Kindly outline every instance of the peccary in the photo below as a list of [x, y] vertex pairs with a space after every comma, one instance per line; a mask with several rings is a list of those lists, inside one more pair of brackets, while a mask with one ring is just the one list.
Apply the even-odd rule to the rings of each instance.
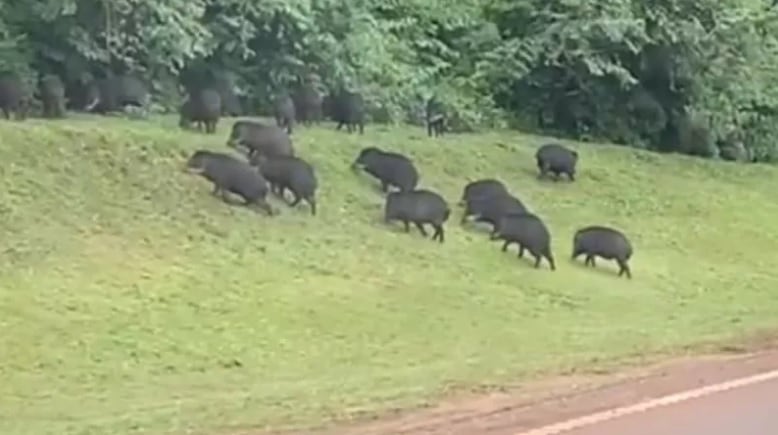
[[428, 136], [439, 136], [443, 134], [445, 130], [445, 114], [443, 106], [435, 97], [428, 99], [426, 106], [426, 119]]
[[45, 118], [63, 118], [65, 115], [65, 88], [63, 83], [59, 77], [50, 73], [41, 78], [39, 85], [39, 92], [42, 105], [42, 113]]
[[501, 181], [494, 179], [480, 179], [469, 183], [465, 186], [462, 197], [458, 205], [464, 205], [469, 200], [481, 197], [491, 196], [499, 194], [507, 193], [507, 190], [505, 186]]
[[361, 94], [348, 91], [343, 91], [332, 98], [330, 103], [328, 103], [332, 118], [337, 124], [336, 130], [340, 130], [345, 125], [349, 133], [352, 133], [358, 126], [360, 134], [364, 134], [364, 100]]
[[496, 234], [501, 218], [507, 215], [527, 212], [526, 206], [517, 198], [506, 192], [499, 194], [499, 193], [489, 196], [482, 196], [467, 200], [465, 203], [465, 210], [460, 224], [465, 224], [470, 217], [475, 217], [475, 222], [480, 222], [487, 223], [492, 225], [492, 235]]
[[227, 145], [234, 148], [241, 147], [247, 149], [249, 158], [253, 158], [257, 154], [267, 157], [284, 156], [294, 156], [294, 150], [291, 140], [285, 131], [279, 127], [271, 125], [267, 125], [253, 121], [240, 120], [233, 124]]
[[323, 98], [312, 84], [306, 84], [301, 86], [293, 96], [296, 113], [301, 121], [306, 124], [313, 122], [318, 122], [322, 119], [323, 102]]
[[272, 208], [266, 201], [268, 190], [267, 182], [257, 170], [246, 163], [226, 154], [202, 150], [198, 150], [191, 155], [187, 162], [186, 167], [188, 172], [200, 175], [213, 183], [213, 195], [220, 195], [225, 202], [229, 202], [227, 192], [241, 196], [247, 205], [254, 205], [265, 211], [269, 216], [275, 214]]
[[198, 130], [201, 130], [204, 124], [206, 133], [215, 133], [221, 112], [221, 97], [217, 91], [212, 89], [204, 89], [202, 90], [193, 92], [181, 106], [180, 111], [180, 115], [179, 126], [184, 129], [189, 128], [194, 121], [197, 125]]
[[264, 159], [255, 159], [253, 163], [257, 165], [261, 173], [269, 183], [273, 192], [279, 195], [283, 198], [285, 190], [288, 189], [292, 192], [294, 199], [289, 205], [293, 207], [297, 205], [303, 198], [310, 206], [312, 216], [316, 214], [316, 199], [315, 195], [318, 184], [314, 169], [310, 164], [299, 158], [291, 156], [281, 156]]
[[277, 126], [287, 129], [287, 134], [292, 135], [293, 127], [296, 121], [296, 110], [295, 105], [291, 97], [287, 95], [280, 96], [282, 97], [277, 98], [274, 104], [274, 113]]
[[595, 267], [595, 257], [598, 256], [605, 259], [614, 260], [619, 264], [619, 269], [618, 277], [624, 274], [631, 279], [631, 272], [628, 262], [631, 257], [633, 252], [631, 244], [625, 235], [618, 230], [602, 226], [590, 226], [580, 229], [575, 233], [573, 242], [572, 259], [574, 260], [582, 254], [586, 255], [585, 260], [585, 264]]
[[574, 181], [578, 156], [577, 152], [564, 147], [558, 144], [544, 144], [536, 151], [536, 159], [538, 168], [540, 172], [539, 177], [543, 177], [549, 172], [553, 173], [557, 181], [562, 173], [566, 174], [570, 181]]
[[352, 165], [352, 169], [361, 168], [366, 172], [376, 178], [381, 182], [382, 189], [383, 193], [388, 191], [389, 186], [395, 186], [401, 191], [409, 191], [414, 189], [418, 183], [419, 177], [418, 172], [410, 159], [402, 154], [390, 152], [386, 152], [374, 147], [369, 147], [362, 150]]
[[409, 223], [414, 223], [424, 237], [428, 236], [423, 224], [431, 224], [434, 229], [432, 240], [437, 239], [440, 243], [444, 243], [444, 230], [443, 225], [447, 220], [450, 214], [450, 208], [444, 199], [436, 193], [428, 190], [411, 190], [413, 191], [391, 192], [386, 198], [384, 219], [386, 223], [396, 220], [402, 221], [406, 232], [409, 232]]
[[87, 106], [86, 110], [101, 113], [114, 112], [122, 109], [126, 106], [133, 106], [142, 108], [148, 105], [149, 101], [149, 94], [147, 86], [139, 78], [129, 75], [121, 75], [117, 76], [111, 76], [101, 79], [96, 82], [97, 90], [95, 99]]
[[20, 120], [26, 119], [27, 101], [28, 96], [24, 84], [15, 76], [9, 74], [0, 77], [0, 106], [6, 119], [11, 119], [11, 113], [14, 113], [15, 119]]
[[212, 82], [215, 89], [220, 93], [222, 104], [222, 115], [227, 116], [241, 116], [244, 112], [243, 107], [238, 94], [239, 89], [236, 85], [236, 79], [233, 73], [225, 71], [219, 71], [214, 73], [214, 76]]
[[550, 266], [551, 270], [555, 270], [555, 264], [553, 256], [551, 252], [551, 236], [546, 226], [538, 216], [530, 213], [518, 213], [503, 216], [500, 220], [498, 225], [497, 232], [491, 236], [492, 241], [498, 239], [505, 240], [501, 251], [506, 251], [508, 246], [512, 243], [519, 244], [519, 249], [518, 256], [522, 259], [524, 252], [526, 248], [533, 256], [535, 260], [534, 266], [538, 268], [540, 264], [541, 258], [545, 258]]

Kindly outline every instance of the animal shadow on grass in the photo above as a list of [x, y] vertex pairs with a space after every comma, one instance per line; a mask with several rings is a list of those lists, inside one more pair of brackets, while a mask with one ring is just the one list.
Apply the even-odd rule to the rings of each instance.
[[[248, 204], [242, 199], [238, 196], [230, 193], [228, 193], [223, 196], [219, 194], [213, 194], [212, 192], [211, 196], [217, 201], [227, 205], [231, 207], [241, 208], [246, 209], [252, 212], [259, 213], [263, 212], [261, 208], [256, 204]], [[278, 207], [274, 207], [272, 202], [268, 200], [265, 200], [272, 209], [274, 215], [280, 214]]]
[[[537, 270], [546, 270], [551, 271], [550, 263], [548, 261], [545, 257], [541, 256], [539, 266], [535, 268], [535, 257], [526, 249], [524, 249], [523, 257], [519, 257], [519, 246], [516, 244], [511, 244], [505, 251], [501, 251], [502, 254], [511, 256], [513, 261], [518, 261], [529, 266], [530, 269]], [[504, 242], [500, 242], [497, 246], [501, 250]]]
[[460, 225], [462, 229], [466, 232], [470, 234], [482, 234], [488, 237], [492, 232], [492, 227], [490, 224], [482, 222], [475, 222], [474, 220], [470, 220]]
[[619, 276], [619, 266], [615, 261], [598, 258], [595, 266], [593, 267], [585, 264], [583, 255], [576, 260], [569, 258], [568, 259], [573, 266], [583, 270], [600, 274], [604, 276], [619, 278], [624, 278], [625, 275]]
[[554, 184], [569, 183], [571, 182], [568, 177], [564, 174], [560, 174], [558, 177], [549, 172], [545, 175], [541, 177], [539, 170], [535, 167], [531, 168], [523, 168], [521, 172], [539, 182], [544, 183]]

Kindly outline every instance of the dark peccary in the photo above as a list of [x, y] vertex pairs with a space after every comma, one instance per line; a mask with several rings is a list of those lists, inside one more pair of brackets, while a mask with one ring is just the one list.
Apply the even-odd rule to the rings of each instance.
[[233, 74], [223, 71], [214, 74], [213, 83], [213, 87], [220, 93], [222, 104], [222, 115], [227, 116], [241, 116], [243, 113], [243, 108], [239, 97], [236, 91], [236, 81]]
[[127, 106], [132, 106], [140, 108], [146, 107], [149, 101], [149, 94], [148, 87], [139, 78], [129, 75], [121, 75], [115, 76], [111, 75], [96, 82], [97, 92], [96, 98], [92, 102], [85, 110], [100, 113], [105, 113], [118, 111], [123, 109]]
[[39, 85], [39, 92], [42, 104], [42, 113], [45, 118], [63, 118], [65, 115], [65, 88], [61, 79], [52, 73], [41, 78]]
[[348, 91], [343, 91], [332, 98], [331, 104], [329, 104], [333, 120], [337, 123], [336, 130], [340, 130], [345, 125], [349, 133], [354, 132], [358, 127], [360, 134], [364, 134], [364, 100], [361, 94]]
[[468, 183], [465, 187], [459, 205], [464, 205], [468, 200], [499, 194], [507, 193], [507, 189], [501, 181], [494, 179], [481, 179]]
[[273, 216], [274, 212], [266, 199], [268, 188], [267, 182], [258, 171], [247, 163], [226, 154], [202, 150], [198, 150], [191, 155], [186, 164], [188, 172], [200, 175], [213, 183], [212, 195], [220, 195], [225, 202], [229, 203], [227, 193], [232, 193], [242, 197], [246, 205], [254, 205], [265, 211], [269, 215]]
[[28, 98], [24, 84], [15, 76], [9, 74], [0, 77], [0, 106], [6, 119], [10, 120], [12, 112], [16, 120], [22, 120], [26, 118], [27, 98]]
[[361, 168], [366, 172], [378, 179], [381, 183], [382, 191], [387, 193], [389, 186], [395, 186], [401, 191], [410, 191], [414, 189], [418, 183], [419, 177], [418, 172], [411, 160], [402, 154], [390, 152], [386, 152], [374, 147], [369, 147], [362, 150], [352, 165], [352, 169]]
[[558, 144], [544, 144], [536, 151], [536, 160], [538, 168], [540, 172], [539, 177], [546, 176], [550, 171], [555, 177], [557, 181], [562, 173], [566, 174], [570, 181], [574, 181], [578, 156], [577, 152], [569, 149]]
[[439, 136], [443, 134], [445, 130], [445, 121], [446, 119], [444, 110], [442, 105], [435, 97], [428, 99], [426, 106], [426, 119], [428, 136]]
[[510, 214], [518, 214], [527, 212], [527, 208], [519, 199], [504, 191], [504, 193], [487, 196], [481, 196], [471, 199], [465, 201], [465, 209], [462, 217], [461, 224], [465, 224], [470, 217], [475, 217], [474, 221], [485, 223], [492, 225], [491, 235], [496, 234], [501, 218]]
[[282, 156], [263, 159], [258, 159], [254, 162], [258, 167], [261, 173], [270, 185], [272, 191], [280, 196], [285, 200], [284, 193], [286, 189], [290, 190], [295, 198], [289, 205], [293, 207], [299, 204], [301, 200], [305, 200], [310, 206], [312, 215], [316, 215], [316, 199], [315, 195], [318, 185], [317, 179], [313, 168], [310, 164], [299, 158], [291, 156]]
[[287, 134], [291, 135], [296, 121], [296, 109], [293, 99], [288, 95], [284, 95], [278, 98], [277, 98], [274, 104], [274, 113], [277, 127], [286, 128]]
[[323, 102], [323, 98], [316, 88], [311, 84], [305, 84], [298, 89], [293, 98], [298, 119], [307, 125], [313, 122], [317, 123], [322, 120]]
[[331, 95], [324, 95], [322, 98], [322, 113], [323, 117], [335, 121], [335, 108], [334, 110], [335, 104], [334, 105], [335, 98]]
[[524, 250], [527, 249], [535, 259], [534, 267], [538, 268], [540, 264], [541, 258], [545, 258], [550, 266], [551, 270], [555, 270], [555, 264], [553, 256], [551, 252], [551, 236], [546, 226], [538, 216], [530, 213], [507, 214], [501, 218], [498, 225], [496, 233], [491, 236], [491, 240], [505, 240], [501, 251], [506, 251], [510, 244], [515, 243], [519, 245], [519, 250], [518, 254], [519, 258], [523, 258]]
[[447, 220], [450, 214], [450, 208], [444, 199], [436, 193], [431, 191], [422, 189], [409, 191], [395, 192], [390, 193], [386, 198], [384, 219], [386, 223], [396, 220], [403, 222], [405, 231], [409, 233], [409, 223], [413, 223], [419, 230], [423, 236], [428, 236], [423, 224], [430, 224], [434, 227], [433, 241], [437, 239], [440, 243], [444, 243], [444, 230], [443, 225]]
[[585, 264], [595, 267], [595, 257], [597, 256], [609, 260], [615, 260], [619, 266], [619, 270], [618, 277], [624, 274], [631, 279], [631, 272], [628, 262], [633, 253], [632, 247], [626, 236], [618, 230], [602, 226], [589, 226], [578, 230], [575, 234], [573, 242], [572, 259], [574, 260], [581, 255], [586, 255], [585, 260]]
[[218, 122], [221, 115], [221, 96], [216, 90], [210, 89], [205, 89], [193, 92], [182, 105], [180, 109], [180, 114], [179, 127], [186, 129], [190, 128], [193, 122], [196, 123], [198, 130], [202, 130], [203, 125], [206, 133], [215, 133]]
[[272, 125], [268, 125], [253, 121], [240, 120], [233, 124], [227, 145], [234, 148], [241, 147], [247, 149], [249, 158], [253, 158], [257, 155], [262, 155], [266, 157], [287, 156], [294, 156], [294, 150], [290, 137], [282, 128]]

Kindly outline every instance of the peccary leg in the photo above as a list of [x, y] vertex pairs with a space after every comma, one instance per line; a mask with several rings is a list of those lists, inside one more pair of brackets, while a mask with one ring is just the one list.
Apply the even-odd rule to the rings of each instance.
[[523, 258], [524, 251], [525, 249], [523, 245], [521, 244], [519, 244], [519, 249], [518, 256], [519, 258]]
[[630, 269], [628, 265], [625, 261], [621, 260], [617, 260], [618, 264], [619, 264], [620, 270], [618, 276], [622, 276], [622, 274], [626, 274], [627, 278], [631, 279], [631, 273]]
[[440, 243], [444, 243], [444, 231], [443, 226], [439, 224], [435, 224], [434, 226], [435, 230], [435, 234], [433, 234], [433, 240], [438, 239]]
[[533, 254], [535, 260], [534, 265], [535, 268], [539, 268], [541, 260], [541, 257], [542, 256]]
[[255, 205], [267, 213], [267, 215], [271, 216], [275, 215], [272, 208], [268, 202], [263, 198], [261, 198], [254, 201], [254, 205]]
[[546, 252], [544, 255], [548, 262], [550, 266], [550, 268], [553, 272], [555, 269], [555, 262], [553, 257], [550, 252]]
[[402, 221], [404, 225], [404, 229], [406, 233], [410, 231], [410, 229], [409, 222], [406, 220], [404, 220]]
[[384, 193], [388, 192], [389, 186], [387, 182], [383, 181], [381, 181], [381, 188]]
[[503, 245], [502, 248], [502, 252], [506, 252], [508, 247], [511, 243], [511, 241], [506, 240]]
[[422, 235], [422, 236], [427, 237], [428, 235], [424, 227], [423, 223], [419, 222], [414, 222], [415, 225], [419, 230]]
[[293, 197], [294, 197], [291, 203], [288, 204], [292, 207], [293, 207], [297, 206], [300, 202], [302, 199], [303, 198], [299, 196], [293, 191], [292, 190]]
[[316, 201], [314, 197], [307, 197], [306, 200], [309, 204], [311, 209], [311, 213], [312, 215], [316, 215]]
[[594, 256], [590, 254], [587, 254], [585, 258], [585, 265], [595, 267], [595, 263]]

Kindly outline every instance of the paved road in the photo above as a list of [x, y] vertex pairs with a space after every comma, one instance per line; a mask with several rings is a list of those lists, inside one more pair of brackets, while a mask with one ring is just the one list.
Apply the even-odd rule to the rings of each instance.
[[707, 396], [634, 414], [564, 433], [564, 435], [747, 435], [767, 435], [778, 434], [778, 379], [768, 381]]

